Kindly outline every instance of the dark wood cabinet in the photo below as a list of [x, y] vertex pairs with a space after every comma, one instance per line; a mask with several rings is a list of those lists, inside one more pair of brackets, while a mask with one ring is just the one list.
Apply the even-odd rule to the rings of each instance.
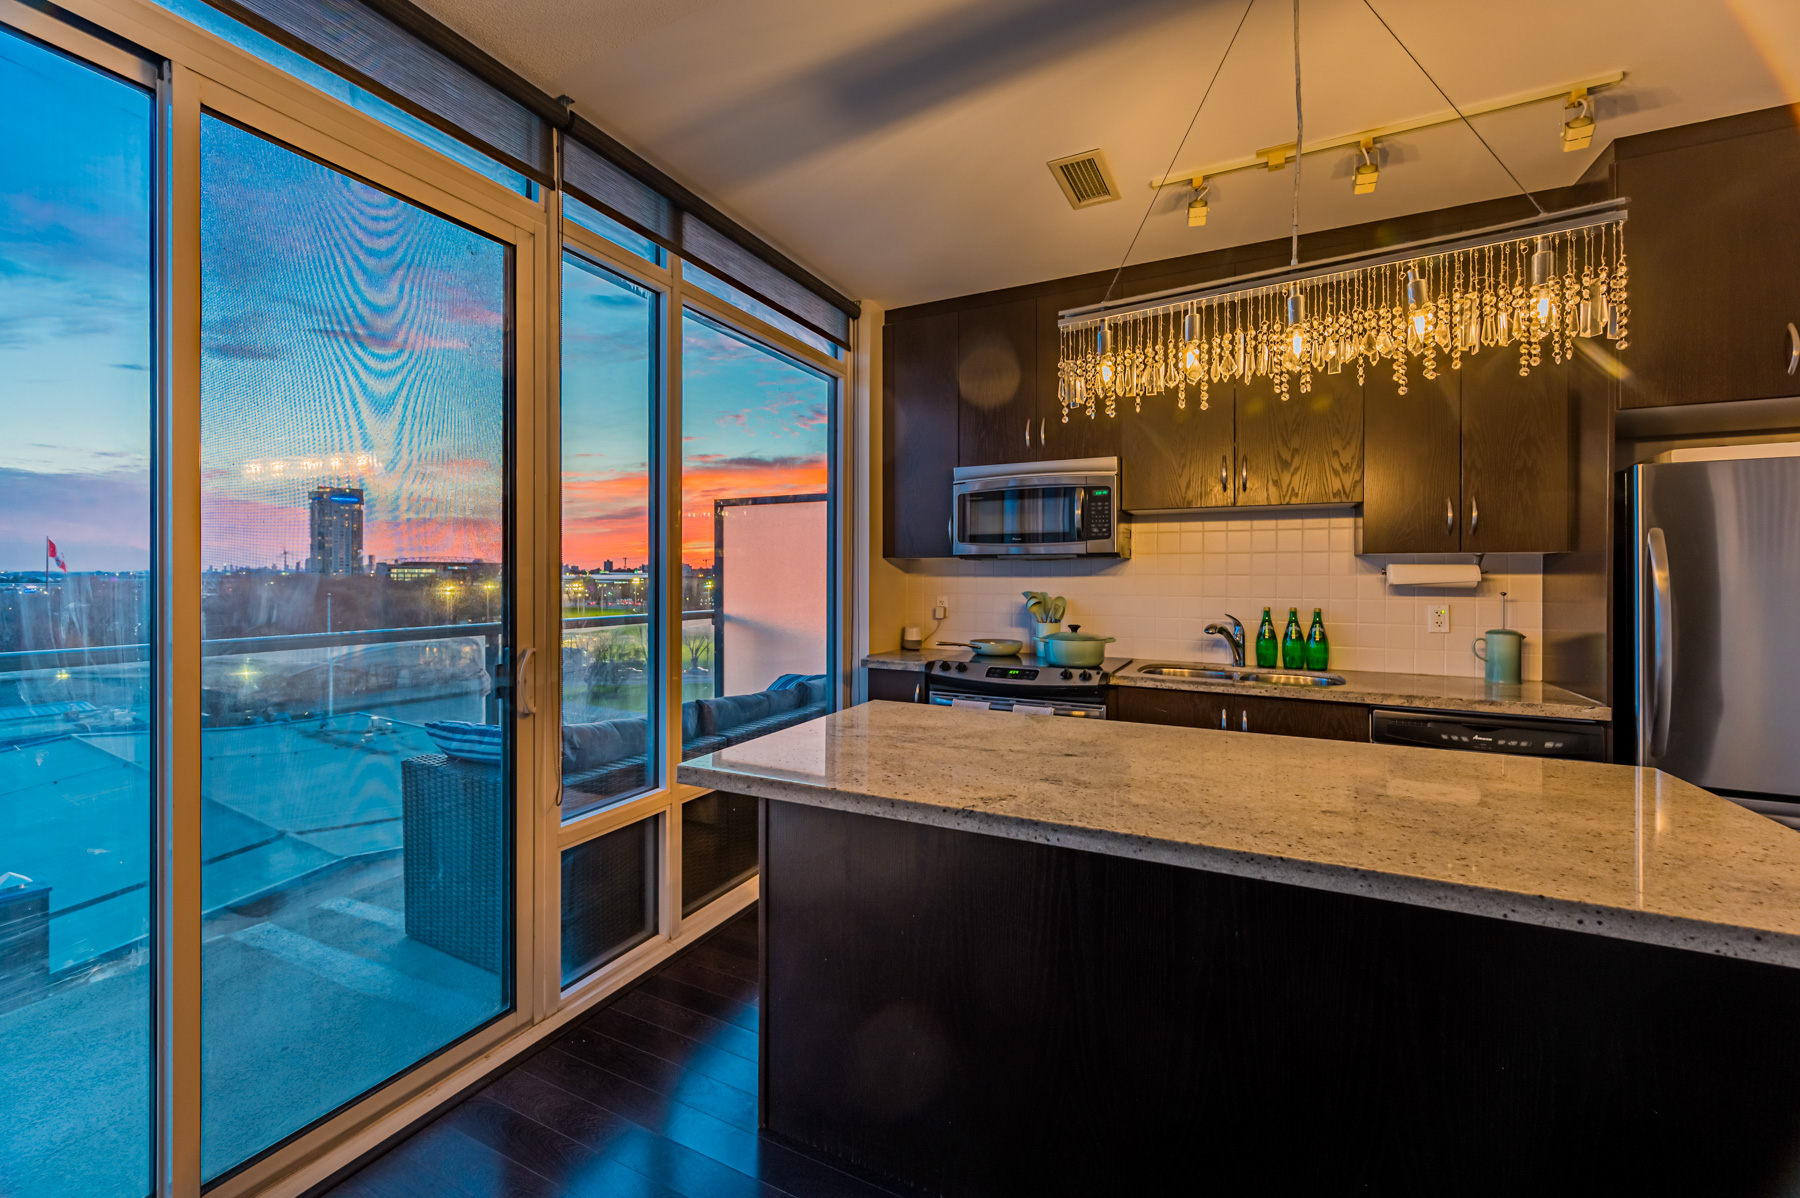
[[1461, 548], [1460, 527], [1462, 451], [1461, 371], [1442, 371], [1435, 380], [1425, 379], [1410, 362], [1406, 392], [1402, 396], [1387, 364], [1372, 365], [1365, 370], [1364, 403], [1364, 497], [1361, 552], [1375, 554], [1455, 552]]
[[926, 675], [923, 670], [897, 670], [878, 668], [867, 668], [867, 699], [915, 703], [925, 701], [923, 684]]
[[1462, 369], [1462, 480], [1461, 549], [1466, 552], [1560, 552], [1572, 548], [1574, 501], [1574, 432], [1569, 363], [1555, 364], [1547, 358], [1521, 378], [1516, 353], [1503, 348], [1465, 357]]
[[951, 488], [958, 428], [958, 319], [954, 312], [884, 325], [883, 486], [883, 556], [903, 558], [942, 557], [950, 555]]
[[1621, 352], [1620, 407], [1637, 408], [1800, 395], [1800, 377], [1787, 373], [1795, 348], [1789, 325], [1800, 326], [1800, 139], [1791, 110], [1784, 107], [1627, 139], [1615, 147], [1615, 194], [1631, 199], [1625, 240], [1629, 273], [1629, 346]]
[[1388, 369], [1367, 371], [1364, 411], [1365, 497], [1360, 552], [1368, 554], [1463, 552], [1561, 552], [1572, 547], [1575, 444], [1569, 365], [1545, 361], [1521, 378], [1516, 349], [1500, 347], [1465, 356], [1460, 371], [1440, 367], [1437, 379], [1425, 379], [1411, 361], [1406, 395], [1402, 396]]
[[1270, 378], [1238, 384], [1235, 390], [1237, 504], [1241, 506], [1330, 504], [1355, 502], [1363, 498], [1363, 396], [1354, 373], [1314, 374], [1309, 392], [1301, 394], [1297, 378], [1291, 378], [1288, 399], [1280, 399]]
[[1108, 718], [1138, 722], [1262, 734], [1360, 742], [1369, 741], [1369, 708], [1365, 705], [1308, 699], [1286, 699], [1208, 691], [1165, 690], [1141, 687], [1112, 686]]
[[1203, 412], [1197, 392], [1190, 395], [1184, 409], [1171, 396], [1160, 396], [1129, 417], [1122, 417], [1120, 501], [1127, 512], [1231, 506], [1235, 498], [1234, 404], [1216, 397]]
[[956, 465], [971, 466], [1041, 460], [1048, 421], [1040, 409], [1037, 385], [1037, 302], [1029, 298], [1009, 303], [965, 310], [957, 314], [957, 366], [958, 428]]

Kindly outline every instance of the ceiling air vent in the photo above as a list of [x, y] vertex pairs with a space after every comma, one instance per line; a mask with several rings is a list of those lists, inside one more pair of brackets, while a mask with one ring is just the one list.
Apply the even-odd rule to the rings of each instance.
[[1047, 164], [1072, 208], [1078, 209], [1119, 199], [1119, 193], [1103, 152], [1097, 149], [1053, 161]]

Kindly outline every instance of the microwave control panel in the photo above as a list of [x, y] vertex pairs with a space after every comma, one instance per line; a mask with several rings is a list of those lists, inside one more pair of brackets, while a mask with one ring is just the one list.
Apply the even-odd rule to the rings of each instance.
[[1112, 488], [1108, 485], [1089, 488], [1085, 510], [1085, 527], [1083, 539], [1090, 541], [1110, 539], [1113, 535], [1114, 509]]

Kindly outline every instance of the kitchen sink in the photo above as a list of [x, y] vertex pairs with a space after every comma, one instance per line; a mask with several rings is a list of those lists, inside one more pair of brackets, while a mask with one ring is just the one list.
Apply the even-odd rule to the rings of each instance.
[[1218, 667], [1188, 666], [1160, 663], [1138, 667], [1136, 672], [1147, 676], [1231, 682], [1249, 684], [1266, 684], [1296, 686], [1330, 686], [1345, 685], [1346, 679], [1339, 675], [1324, 673], [1306, 673], [1287, 671], [1252, 670]]
[[1244, 673], [1235, 669], [1195, 667], [1157, 664], [1140, 667], [1137, 672], [1146, 675], [1175, 678], [1187, 678], [1226, 681], [1240, 681], [1245, 679]]
[[1346, 679], [1342, 676], [1324, 673], [1306, 673], [1259, 671], [1242, 675], [1240, 681], [1267, 684], [1302, 686], [1326, 686], [1345, 685]]

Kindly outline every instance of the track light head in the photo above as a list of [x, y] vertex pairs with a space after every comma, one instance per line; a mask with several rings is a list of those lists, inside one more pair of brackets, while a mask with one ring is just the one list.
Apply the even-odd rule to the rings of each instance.
[[1208, 209], [1207, 193], [1209, 189], [1203, 180], [1196, 183], [1193, 194], [1187, 207], [1189, 228], [1203, 226], [1207, 223]]
[[1565, 108], [1565, 119], [1561, 134], [1564, 153], [1589, 148], [1595, 131], [1595, 122], [1591, 113], [1592, 100], [1584, 89], [1570, 95], [1569, 103]]
[[1360, 148], [1362, 160], [1355, 168], [1353, 183], [1353, 195], [1363, 195], [1370, 194], [1375, 190], [1379, 177], [1379, 164], [1373, 153], [1374, 145], [1373, 137], [1362, 139]]

